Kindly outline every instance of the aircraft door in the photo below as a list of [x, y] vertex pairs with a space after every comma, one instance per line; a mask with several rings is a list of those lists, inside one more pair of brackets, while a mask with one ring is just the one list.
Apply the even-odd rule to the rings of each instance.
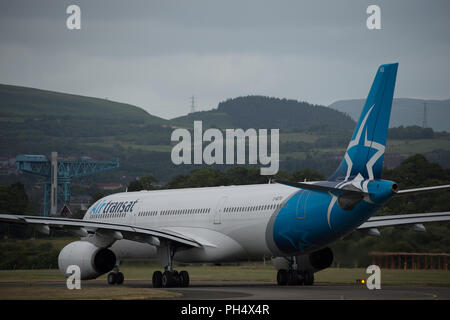
[[304, 190], [300, 192], [298, 199], [296, 213], [296, 218], [299, 219], [305, 219], [306, 217], [306, 203], [311, 192]]
[[221, 216], [223, 212], [225, 205], [226, 202], [228, 198], [227, 196], [223, 196], [219, 201], [214, 213], [214, 224], [221, 224]]

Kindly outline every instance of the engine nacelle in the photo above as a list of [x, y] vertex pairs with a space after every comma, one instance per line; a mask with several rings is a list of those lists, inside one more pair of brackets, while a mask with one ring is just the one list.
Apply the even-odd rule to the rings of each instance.
[[[317, 251], [307, 254], [296, 256], [296, 261], [298, 270], [305, 271], [311, 271], [316, 272], [327, 268], [332, 265], [333, 259], [333, 251], [328, 247], [326, 247]], [[272, 259], [273, 264], [277, 270], [283, 269], [285, 270], [289, 270], [289, 262], [286, 258], [278, 257]]]
[[64, 247], [61, 251], [58, 258], [58, 263], [59, 269], [64, 276], [68, 277], [71, 274], [67, 274], [67, 267], [71, 265], [76, 265], [80, 267], [81, 275], [81, 280], [94, 279], [103, 274], [113, 269], [116, 263], [116, 256], [112, 251], [106, 248], [100, 248], [87, 241], [75, 241]]
[[323, 248], [323, 249], [313, 252], [309, 254], [309, 262], [315, 273], [316, 272], [325, 269], [331, 266], [334, 256], [332, 250], [328, 247]]

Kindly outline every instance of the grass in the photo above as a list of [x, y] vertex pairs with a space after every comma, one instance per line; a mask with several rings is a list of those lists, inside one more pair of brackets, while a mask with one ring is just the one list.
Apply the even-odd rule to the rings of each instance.
[[35, 286], [31, 284], [26, 285], [12, 286], [4, 286], [0, 287], [0, 300], [42, 300], [44, 296], [46, 300], [89, 300], [93, 299], [97, 300], [101, 300], [105, 299], [110, 300], [121, 299], [119, 300], [166, 298], [173, 298], [181, 295], [181, 294], [158, 289], [146, 288], [132, 288], [124, 286], [112, 286], [105, 289], [105, 287], [83, 287], [79, 290], [69, 290], [64, 287], [57, 287]]
[[280, 136], [280, 141], [281, 143], [288, 142], [298, 142], [315, 143], [321, 136], [317, 134], [303, 133], [296, 132], [294, 133], [281, 133]]
[[388, 140], [387, 144], [386, 153], [412, 154], [415, 153], [425, 153], [430, 152], [436, 150], [450, 150], [450, 140], [445, 138], [439, 139], [428, 139], [406, 140]]
[[[0, 270], [0, 291], [0, 300], [60, 300], [121, 299], [135, 299], [175, 298], [181, 294], [159, 289], [129, 286], [126, 285], [126, 280], [135, 280], [150, 281], [154, 270], [160, 269], [153, 263], [144, 264], [124, 264], [120, 270], [125, 274], [125, 286], [115, 286], [105, 287], [106, 275], [101, 276], [88, 286], [84, 286], [82, 281], [80, 290], [69, 290], [64, 286], [41, 286], [34, 283], [41, 281], [56, 281], [61, 282], [66, 281], [58, 270]], [[209, 265], [177, 266], [178, 270], [188, 270], [192, 282], [199, 281], [232, 281], [255, 282], [265, 282], [276, 283], [276, 271], [269, 263], [265, 266], [261, 263], [251, 263], [239, 266], [213, 266]], [[450, 286], [450, 271], [438, 270], [397, 270], [381, 269], [381, 286], [396, 285], [429, 285]], [[367, 279], [369, 275], [365, 273], [365, 268], [329, 268], [315, 274], [315, 283], [320, 284], [356, 284], [356, 279]], [[13, 285], [4, 282], [19, 282]]]
[[301, 160], [305, 160], [307, 157], [307, 152], [302, 152], [298, 151], [300, 152], [286, 152], [282, 154], [280, 154], [280, 160], [284, 160], [288, 158], [291, 158]]
[[[399, 154], [405, 157], [408, 157], [417, 153], [426, 153], [438, 150], [450, 150], [450, 140], [442, 138], [443, 139], [429, 139], [407, 140], [387, 140], [386, 154]], [[300, 160], [305, 160], [307, 154], [311, 152], [311, 150], [304, 152], [288, 152], [288, 150], [281, 150], [280, 159], [284, 160], [288, 157]], [[346, 144], [341, 147], [332, 147], [328, 148], [322, 147], [315, 150], [316, 152], [320, 152], [324, 154], [341, 155], [345, 154]]]
[[[179, 266], [175, 268], [178, 270], [187, 270], [192, 281], [237, 281], [260, 282], [275, 282], [276, 278], [276, 271], [269, 263], [265, 266], [259, 262], [238, 266], [225, 266], [195, 265], [183, 267]], [[381, 269], [382, 284], [389, 285], [441, 285], [450, 286], [450, 271], [438, 270], [399, 270]], [[21, 282], [32, 283], [38, 281], [65, 281], [59, 270], [52, 269], [50, 270], [0, 270], [0, 282]], [[321, 271], [315, 274], [315, 279], [316, 283], [350, 284], [354, 284], [357, 279], [366, 279], [369, 275], [365, 273], [365, 269], [361, 268], [330, 268]], [[130, 265], [124, 264], [121, 268], [126, 280], [143, 280], [150, 281], [154, 271], [160, 268], [154, 265]], [[97, 279], [106, 282], [106, 274]]]
[[126, 149], [131, 148], [135, 150], [138, 150], [152, 152], [163, 152], [167, 153], [171, 151], [173, 146], [169, 145], [140, 145], [118, 141], [114, 142], [116, 143], [98, 142], [94, 142], [84, 143], [84, 145], [91, 147], [99, 147], [114, 148], [115, 145], [118, 144], [122, 147]]
[[[437, 285], [450, 286], [450, 271], [440, 270], [417, 270], [381, 269], [381, 285]], [[330, 268], [321, 271], [315, 274], [315, 281], [323, 283], [333, 283], [354, 284], [357, 279], [367, 279], [369, 275], [365, 271], [363, 268], [343, 268], [339, 269], [335, 268]]]
[[39, 245], [45, 243], [51, 243], [53, 247], [59, 251], [63, 249], [66, 245], [74, 241], [78, 241], [80, 239], [78, 238], [69, 237], [59, 238], [53, 237], [51, 238], [37, 238], [30, 240], [32, 239], [18, 239], [2, 240], [2, 243], [28, 243], [32, 241], [34, 244]]

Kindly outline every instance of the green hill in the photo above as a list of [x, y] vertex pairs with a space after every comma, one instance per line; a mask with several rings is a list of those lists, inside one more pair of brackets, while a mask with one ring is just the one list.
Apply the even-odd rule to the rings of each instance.
[[202, 120], [204, 127], [233, 128], [274, 128], [306, 130], [322, 129], [333, 130], [350, 130], [354, 128], [355, 122], [347, 115], [339, 111], [326, 107], [293, 100], [283, 99], [261, 96], [247, 96], [227, 100], [219, 104], [217, 109], [207, 111], [191, 113], [186, 116], [175, 118], [171, 120], [171, 124], [191, 127], [194, 120]]
[[[355, 124], [350, 117], [336, 110], [299, 101], [258, 96], [241, 97], [224, 101], [215, 109], [169, 120], [158, 118], [137, 107], [108, 100], [0, 84], [0, 157], [4, 159], [12, 158], [19, 154], [42, 154], [47, 155], [56, 150], [60, 157], [75, 157], [88, 156], [99, 160], [120, 157], [121, 167], [117, 170], [88, 177], [86, 181], [119, 182], [126, 183], [144, 174], [151, 173], [163, 182], [178, 174], [185, 174], [201, 165], [192, 166], [188, 165], [176, 166], [171, 161], [172, 144], [170, 138], [173, 131], [172, 124], [192, 128], [194, 120], [204, 120], [204, 127], [233, 128], [280, 128], [280, 169], [290, 171], [295, 169], [308, 168], [320, 171], [325, 175], [331, 174], [341, 160]], [[386, 163], [390, 168], [412, 153], [420, 152], [447, 168], [450, 157], [449, 135], [439, 135], [412, 128], [398, 128], [392, 132], [387, 145]], [[15, 182], [18, 178], [8, 170], [0, 167], [0, 183]]]
[[[412, 126], [416, 125], [421, 126], [423, 125], [424, 110], [424, 103], [426, 103], [427, 109], [427, 127], [431, 128], [435, 131], [450, 131], [450, 99], [444, 100], [429, 100], [405, 98], [394, 98], [392, 108], [390, 124], [390, 127], [408, 126]], [[328, 107], [345, 113], [352, 117], [352, 119], [357, 120], [366, 99], [353, 99], [351, 100], [343, 100], [337, 101], [329, 105]]]
[[118, 148], [126, 148], [130, 145], [168, 145], [170, 141], [170, 128], [166, 126], [167, 120], [151, 115], [142, 109], [132, 105], [102, 99], [16, 86], [6, 85], [0, 85], [0, 147], [2, 151], [0, 156], [7, 157], [28, 153], [35, 154], [48, 154], [53, 150], [59, 151], [62, 156], [99, 155], [103, 158], [118, 152]]
[[156, 124], [164, 124], [166, 120], [149, 114], [144, 110], [138, 107], [132, 105], [96, 98], [24, 87], [0, 84], [0, 117], [5, 118], [24, 118], [45, 116], [46, 117], [68, 117], [88, 119], [109, 119], [132, 121]]

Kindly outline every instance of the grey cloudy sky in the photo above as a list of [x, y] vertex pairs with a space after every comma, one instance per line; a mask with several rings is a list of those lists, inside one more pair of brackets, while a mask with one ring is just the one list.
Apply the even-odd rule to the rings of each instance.
[[[191, 94], [197, 97], [198, 110], [212, 109], [221, 101], [238, 96], [256, 94], [301, 100], [326, 105], [341, 99], [366, 97], [378, 64], [400, 61], [396, 97], [439, 99], [450, 99], [450, 0], [344, 1], [244, 1], [225, 0], [143, 1], [60, 1], [12, 1], [0, 0], [0, 83], [18, 85], [104, 98], [137, 105], [158, 116], [170, 118], [188, 113]], [[66, 7], [75, 3], [81, 7], [81, 30], [67, 30], [66, 25]], [[369, 4], [378, 4], [381, 9], [381, 30], [368, 30], [366, 26], [366, 9]]]

